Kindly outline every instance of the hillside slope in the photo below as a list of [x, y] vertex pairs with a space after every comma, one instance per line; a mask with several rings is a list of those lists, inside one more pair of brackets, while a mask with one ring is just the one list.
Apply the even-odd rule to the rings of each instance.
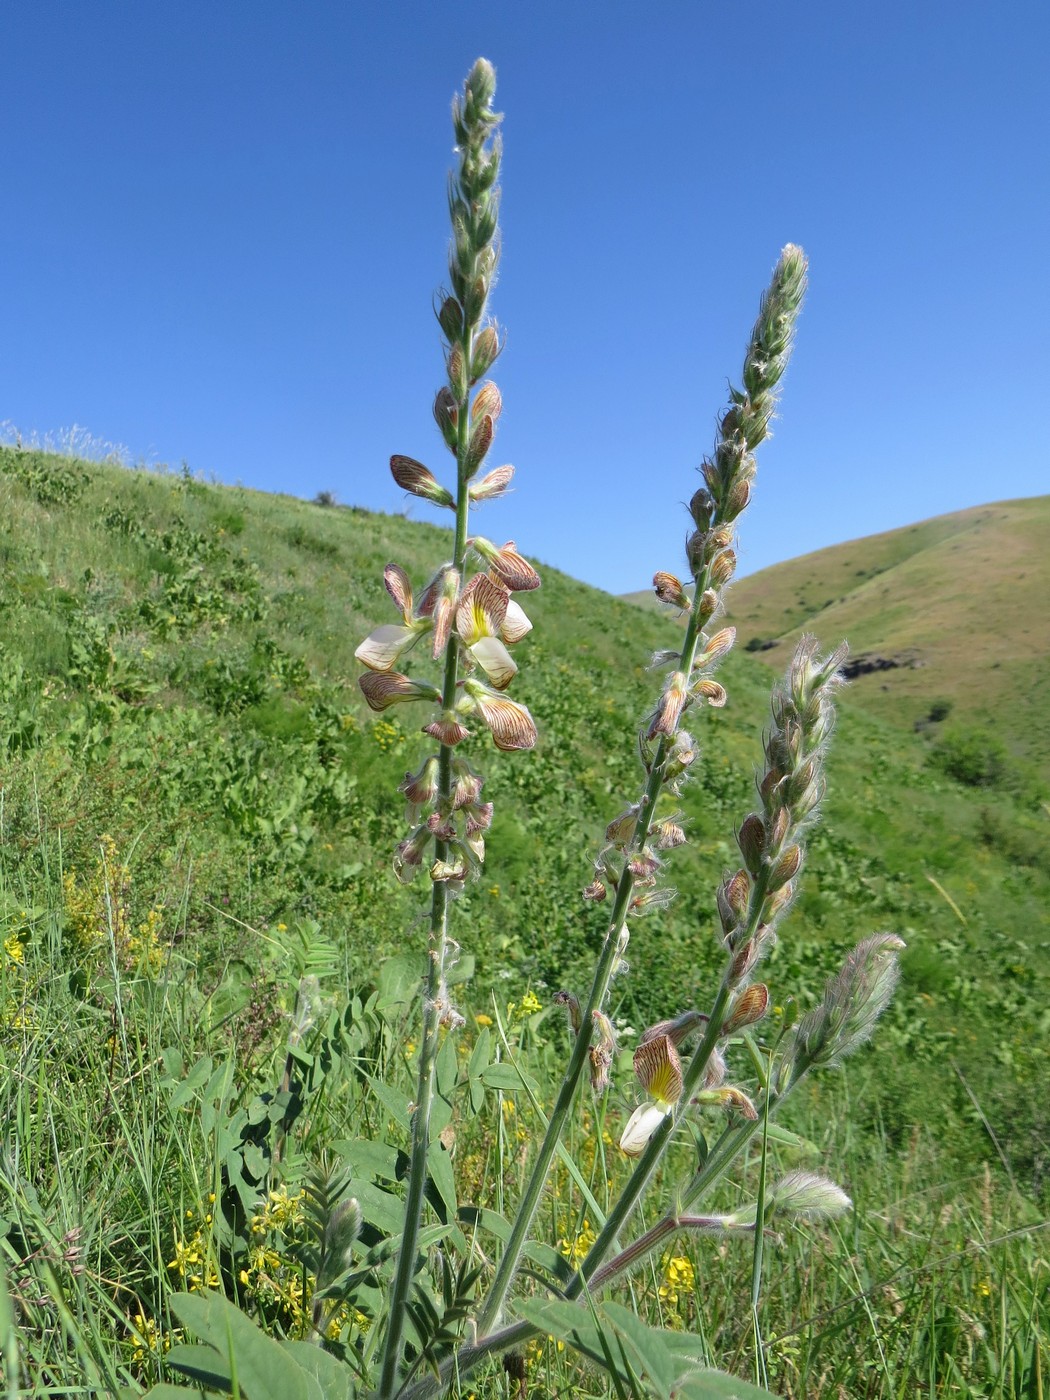
[[953, 722], [982, 727], [1002, 738], [1016, 755], [1050, 779], [1050, 614], [1045, 601], [1050, 591], [1050, 496], [980, 506], [827, 548], [760, 571], [736, 583], [729, 596], [729, 616], [739, 629], [739, 643], [779, 672], [801, 632], [811, 631], [827, 641], [844, 637], [850, 641], [854, 682], [845, 701], [900, 726], [922, 726], [935, 702], [949, 702]]
[[[83, 890], [107, 836], [128, 867], [132, 925], [156, 913], [171, 966], [218, 989], [208, 1004], [221, 1023], [255, 1017], [274, 962], [287, 955], [284, 926], [316, 918], [343, 949], [350, 983], [368, 982], [381, 960], [419, 939], [423, 886], [397, 886], [389, 860], [406, 827], [396, 784], [428, 751], [411, 713], [368, 714], [357, 689], [353, 648], [371, 628], [394, 617], [381, 580], [388, 559], [404, 562], [418, 587], [449, 549], [447, 532], [400, 518], [14, 451], [0, 451], [0, 784], [3, 788], [0, 921], [29, 939], [54, 916], [35, 893], [48, 870], [72, 872]], [[871, 1111], [893, 1138], [929, 1115], [930, 1075], [968, 1153], [967, 1100], [943, 1064], [945, 1049], [989, 1041], [966, 1074], [1001, 1137], [1035, 1176], [1044, 1170], [1033, 1121], [1046, 1111], [1027, 1086], [1046, 1071], [1045, 1007], [1050, 1003], [1050, 862], [1043, 814], [1020, 809], [1005, 792], [974, 793], [930, 770], [918, 738], [847, 707], [832, 749], [825, 823], [815, 831], [799, 904], [768, 967], [771, 983], [807, 1001], [858, 935], [895, 928], [909, 938], [908, 979], [885, 1033], [898, 1061], [893, 1081], [871, 1091]], [[604, 913], [579, 899], [606, 824], [638, 791], [635, 733], [660, 683], [646, 668], [652, 650], [674, 640], [675, 623], [545, 569], [543, 587], [526, 601], [536, 629], [520, 646], [513, 696], [531, 706], [541, 741], [529, 755], [501, 755], [479, 738], [468, 749], [496, 810], [484, 880], [466, 892], [464, 970], [474, 968], [475, 1010], [490, 996], [583, 986]], [[750, 808], [770, 682], [767, 659], [733, 654], [723, 669], [730, 705], [695, 717], [702, 758], [683, 801], [691, 843], [669, 857], [678, 902], [649, 916], [632, 937], [633, 974], [616, 985], [620, 1013], [637, 1025], [706, 1002], [723, 955], [715, 937], [714, 887], [734, 858], [733, 831]], [[846, 629], [820, 620], [819, 633], [830, 642]], [[896, 568], [923, 561], [914, 549]], [[756, 635], [773, 627], [757, 613]]]

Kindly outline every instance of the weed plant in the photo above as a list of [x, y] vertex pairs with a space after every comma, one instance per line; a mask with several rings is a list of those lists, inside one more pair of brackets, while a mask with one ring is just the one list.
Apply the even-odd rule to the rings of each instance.
[[[608, 706], [608, 666], [568, 674], [533, 637], [516, 592], [535, 617], [578, 605], [555, 575], [543, 584], [517, 550], [469, 533], [469, 509], [505, 491], [510, 468], [484, 469], [502, 402], [487, 374], [501, 347], [486, 307], [496, 261], [499, 155], [491, 68], [478, 62], [454, 111], [462, 165], [453, 184], [450, 289], [439, 308], [449, 374], [434, 415], [457, 464], [453, 492], [417, 461], [394, 457], [395, 479], [456, 517], [453, 535], [413, 533], [411, 551], [351, 603], [363, 615], [387, 595], [401, 615], [361, 643], [364, 696], [381, 718], [365, 731], [343, 697], [317, 684], [310, 658], [264, 631], [301, 590], [294, 576], [275, 594], [242, 544], [252, 512], [188, 478], [158, 493], [147, 479], [105, 511], [106, 548], [149, 563], [146, 586], [110, 596], [100, 565], [74, 589], [13, 550], [8, 565], [43, 667], [13, 658], [2, 683], [9, 768], [1, 833], [19, 858], [2, 865], [5, 1112], [0, 1343], [9, 1394], [181, 1394], [180, 1377], [209, 1393], [263, 1396], [486, 1394], [808, 1395], [1039, 1394], [1046, 1279], [1033, 1213], [998, 1169], [945, 1180], [926, 1137], [886, 1118], [885, 1079], [905, 1084], [909, 1058], [927, 1064], [934, 1032], [914, 1012], [886, 1019], [888, 1047], [848, 1079], [815, 1085], [812, 1074], [866, 1039], [892, 988], [901, 939], [885, 933], [863, 939], [819, 993], [829, 951], [820, 921], [864, 889], [863, 914], [888, 912], [875, 859], [815, 822], [822, 803], [839, 660], [806, 640], [774, 695], [757, 793], [719, 722], [732, 633], [721, 618], [737, 520], [746, 507], [804, 290], [805, 260], [790, 247], [775, 268], [735, 391], [690, 507], [689, 583], [659, 573], [656, 592], [685, 622], [653, 650], [665, 683], [637, 738], [641, 788], [606, 824], [579, 919], [553, 894], [571, 862], [544, 811], [551, 790], [578, 787], [609, 749], [608, 783], [625, 787], [633, 775]], [[4, 467], [36, 511], [66, 510], [100, 477], [19, 452]], [[966, 978], [965, 914], [942, 888], [928, 896], [957, 933], [915, 964], [932, 1003]], [[362, 975], [352, 946], [310, 915], [342, 903], [365, 928], [394, 928], [379, 975]], [[283, 542], [319, 580], [339, 555], [341, 534], [305, 507]], [[1039, 996], [1026, 970], [992, 1002], [972, 985], [972, 1025], [1026, 1017]], [[500, 991], [499, 965], [528, 966], [499, 907], [503, 887], [548, 984]], [[529, 695], [544, 728], [564, 736], [560, 756], [529, 752], [537, 734], [529, 709], [506, 693], [518, 670], [509, 649], [527, 637]], [[217, 795], [240, 869], [193, 835], [193, 816]], [[394, 758], [406, 763], [407, 830], [389, 801], [361, 798]], [[157, 815], [136, 844], [105, 839], [104, 823], [149, 800]], [[711, 915], [707, 941], [671, 949], [670, 921], [685, 903]], [[712, 898], [700, 896], [686, 833], [727, 867]], [[364, 882], [361, 850], [394, 851], [397, 888]], [[913, 783], [904, 768], [867, 743], [872, 779]], [[497, 748], [482, 774], [462, 757], [485, 729]], [[479, 1010], [471, 985], [484, 958], [496, 995]], [[857, 1210], [814, 1163], [846, 1167]], [[174, 723], [153, 707], [160, 692], [190, 699]], [[420, 706], [433, 751], [416, 756], [411, 716]], [[322, 848], [346, 824], [346, 856]], [[1010, 1054], [1039, 1054], [1015, 1031]], [[822, 899], [799, 884], [811, 864]], [[892, 907], [914, 926], [928, 909]], [[648, 681], [624, 677], [632, 704]], [[430, 885], [423, 917], [412, 880]], [[682, 727], [703, 716], [703, 744]], [[677, 904], [665, 871], [683, 872]], [[622, 1013], [646, 1013], [633, 1034]]]

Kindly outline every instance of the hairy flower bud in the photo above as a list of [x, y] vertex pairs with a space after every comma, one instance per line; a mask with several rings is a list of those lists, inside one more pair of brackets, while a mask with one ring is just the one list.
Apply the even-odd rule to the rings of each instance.
[[763, 983], [756, 983], [745, 989], [736, 1000], [731, 1011], [723, 1023], [720, 1033], [722, 1037], [727, 1037], [749, 1025], [756, 1023], [767, 1014], [770, 998], [769, 990]]
[[358, 683], [370, 708], [379, 713], [396, 704], [411, 702], [422, 699], [440, 700], [440, 692], [433, 685], [413, 680], [399, 673], [370, 671], [359, 678]]
[[707, 532], [716, 509], [716, 504], [709, 491], [704, 488], [699, 488], [692, 497], [689, 503], [689, 510], [698, 531]]
[[433, 407], [433, 414], [447, 447], [455, 454], [458, 450], [458, 408], [456, 399], [446, 384], [438, 390]]
[[514, 542], [509, 541], [499, 548], [483, 537], [477, 536], [467, 542], [487, 564], [491, 573], [495, 574], [507, 588], [513, 591], [529, 591], [539, 587], [541, 580], [534, 568], [517, 552]]
[[652, 739], [659, 735], [672, 736], [676, 729], [685, 703], [688, 697], [688, 683], [685, 674], [681, 672], [675, 672], [667, 679], [663, 693], [648, 727], [647, 738]]
[[714, 590], [708, 588], [702, 593], [698, 609], [698, 621], [701, 626], [705, 625], [713, 616], [717, 608], [718, 602], [718, 597]]
[[723, 658], [733, 647], [736, 637], [736, 627], [728, 627], [721, 630], [706, 642], [703, 650], [695, 659], [694, 667], [698, 668], [710, 666]]
[[455, 501], [450, 492], [439, 484], [431, 472], [415, 459], [400, 455], [393, 455], [390, 460], [391, 473], [397, 485], [407, 492], [430, 501], [436, 505], [455, 510]]
[[485, 374], [495, 361], [501, 351], [498, 334], [494, 326], [488, 325], [475, 338], [471, 362], [471, 377], [474, 382]]
[[478, 481], [472, 481], [469, 486], [468, 493], [471, 500], [477, 502], [498, 499], [506, 493], [514, 473], [514, 466], [504, 465], [490, 471]]
[[709, 577], [715, 588], [720, 590], [731, 579], [735, 571], [737, 559], [735, 552], [731, 549], [726, 549], [716, 555], [712, 563]]
[[801, 868], [803, 861], [803, 850], [797, 843], [786, 848], [773, 864], [770, 870], [767, 887], [771, 893], [775, 892], [795, 878]]
[[455, 298], [449, 296], [444, 298], [437, 314], [440, 326], [447, 339], [451, 342], [457, 340], [463, 333], [463, 319], [462, 310]]
[[[449, 388], [457, 402], [462, 402], [466, 397], [469, 387], [469, 374], [462, 348], [457, 342], [450, 349], [446, 358]], [[469, 293], [464, 308], [471, 319], [477, 313], [471, 305], [471, 297]]]
[[660, 601], [684, 610], [690, 607], [691, 600], [676, 576], [666, 571], [658, 571], [653, 578], [653, 585], [656, 596]]
[[761, 861], [765, 846], [766, 835], [765, 824], [758, 813], [751, 813], [745, 819], [737, 833], [737, 841], [747, 869], [752, 876], [757, 876], [761, 868]]
[[465, 476], [469, 480], [477, 471], [486, 456], [494, 437], [494, 421], [487, 413], [475, 422], [471, 430], [464, 465]]

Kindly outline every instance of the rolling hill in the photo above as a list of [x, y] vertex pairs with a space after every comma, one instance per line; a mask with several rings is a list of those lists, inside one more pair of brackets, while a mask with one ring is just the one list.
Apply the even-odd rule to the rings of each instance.
[[801, 632], [812, 631], [827, 642], [843, 637], [850, 639], [852, 684], [844, 701], [896, 725], [932, 729], [931, 708], [954, 725], [976, 726], [1002, 739], [1016, 758], [1050, 781], [1050, 571], [1050, 496], [988, 504], [831, 547], [762, 570], [735, 583], [728, 600], [729, 619], [738, 626], [739, 644], [779, 672]]

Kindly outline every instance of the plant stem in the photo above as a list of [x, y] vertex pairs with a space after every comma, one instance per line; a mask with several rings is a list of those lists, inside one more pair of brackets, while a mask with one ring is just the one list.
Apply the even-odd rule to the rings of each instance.
[[[499, 1318], [518, 1267], [567, 1118], [587, 1064], [593, 1028], [592, 1013], [603, 1005], [618, 954], [618, 942], [634, 891], [635, 878], [626, 864], [617, 885], [614, 907], [570, 1059], [540, 1147], [490, 1290], [478, 1315], [478, 1335], [484, 1337]], [[662, 736], [643, 791], [634, 839], [635, 846], [644, 846], [664, 781], [664, 770], [671, 743]], [[680, 669], [687, 675], [692, 671], [700, 630], [700, 600], [709, 576], [706, 570], [697, 584], [681, 652]], [[608, 1221], [601, 1235], [608, 1233]]]
[[[395, 1393], [401, 1360], [404, 1321], [413, 1279], [428, 1171], [427, 1159], [430, 1143], [430, 1126], [442, 1016], [445, 1010], [441, 1003], [446, 981], [446, 961], [448, 950], [448, 889], [445, 880], [433, 881], [428, 966], [415, 1112], [413, 1116], [410, 1159], [402, 1236], [388, 1314], [388, 1324], [378, 1396], [383, 1400]], [[457, 479], [456, 522], [453, 567], [460, 573], [464, 562], [469, 508], [466, 468], [469, 433], [470, 389], [458, 404]], [[455, 702], [459, 660], [459, 641], [453, 628], [445, 647], [442, 710], [450, 710]], [[452, 791], [452, 747], [442, 743], [439, 752], [438, 786], [441, 801], [450, 799]], [[474, 339], [473, 327], [466, 325], [460, 343], [469, 365]], [[441, 863], [448, 858], [448, 842], [436, 840], [435, 859]]]

